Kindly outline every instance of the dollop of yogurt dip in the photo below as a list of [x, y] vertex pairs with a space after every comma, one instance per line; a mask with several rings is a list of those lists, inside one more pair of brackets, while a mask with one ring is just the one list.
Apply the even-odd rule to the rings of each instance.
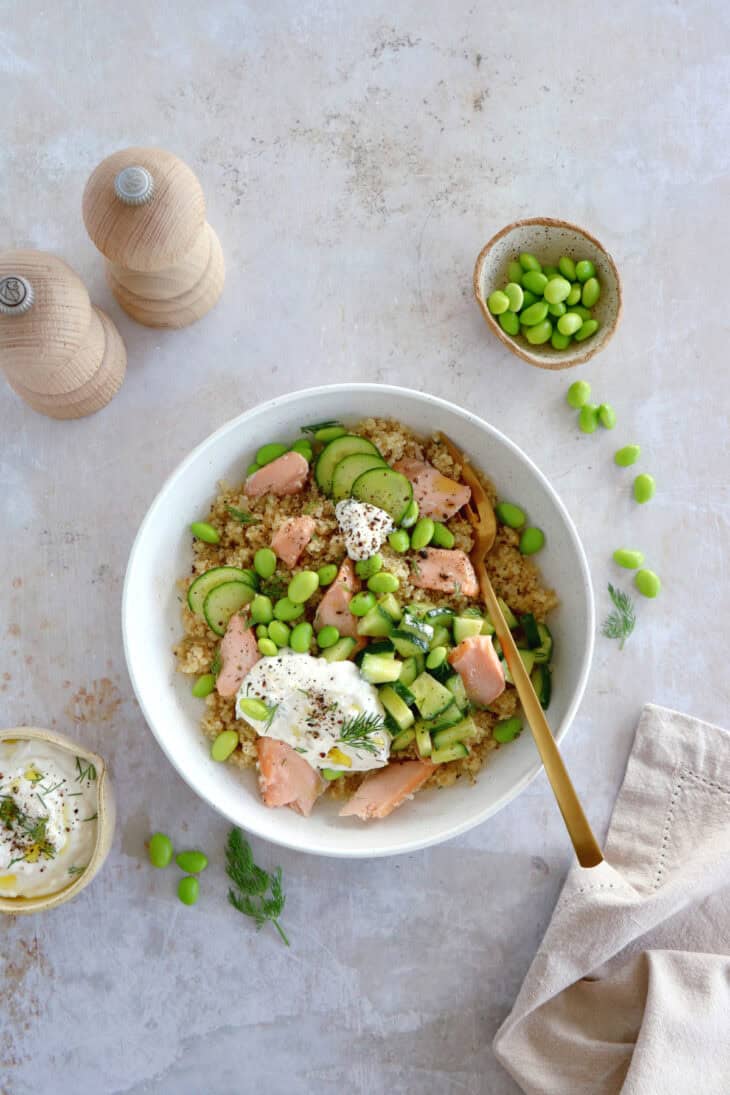
[[0, 896], [5, 897], [37, 897], [55, 894], [70, 885], [88, 866], [97, 840], [97, 773], [93, 764], [49, 743], [36, 739], [0, 741]]
[[355, 499], [345, 499], [336, 505], [335, 514], [344, 538], [347, 555], [354, 561], [360, 561], [368, 558], [377, 552], [394, 527], [393, 520], [387, 512], [369, 503], [361, 502]]
[[[375, 688], [361, 678], [357, 666], [350, 662], [328, 662], [324, 659], [284, 650], [277, 655], [261, 658], [245, 678], [237, 695], [236, 715], [246, 720], [258, 733], [287, 743], [314, 768], [344, 771], [365, 771], [385, 766], [389, 756], [391, 736], [384, 724], [384, 713]], [[246, 698], [261, 700], [270, 710], [266, 722], [251, 718], [240, 706]]]

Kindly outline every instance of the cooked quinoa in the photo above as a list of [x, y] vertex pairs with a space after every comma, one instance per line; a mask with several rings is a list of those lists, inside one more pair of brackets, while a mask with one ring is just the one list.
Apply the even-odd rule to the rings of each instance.
[[[243, 484], [221, 483], [206, 520], [220, 533], [220, 543], [213, 545], [196, 540], [193, 545], [194, 557], [191, 573], [179, 582], [184, 636], [174, 648], [179, 672], [194, 677], [209, 672], [220, 640], [187, 606], [187, 591], [194, 578], [213, 567], [229, 565], [244, 568], [252, 567], [256, 550], [271, 545], [272, 537], [287, 517], [308, 514], [316, 520], [316, 529], [297, 568], [316, 570], [328, 563], [340, 564], [346, 553], [332, 501], [322, 495], [310, 474], [306, 487], [297, 494], [281, 497], [267, 495], [253, 500], [243, 495]], [[519, 533], [498, 523], [495, 543], [485, 563], [495, 590], [516, 614], [531, 612], [541, 622], [558, 604], [554, 591], [545, 587], [535, 562], [519, 553]], [[384, 418], [367, 418], [351, 429], [372, 442], [390, 465], [404, 457], [427, 460], [450, 479], [461, 480], [461, 468], [435, 437], [425, 441], [401, 424]], [[505, 691], [487, 710], [474, 710], [471, 715], [481, 734], [469, 741], [470, 756], [438, 766], [426, 786], [448, 786], [464, 775], [473, 781], [492, 749], [501, 748], [491, 735], [495, 723], [516, 713], [519, 705], [516, 689], [508, 684]], [[247, 768], [256, 765], [256, 732], [246, 722], [235, 717], [235, 697], [223, 698], [215, 691], [205, 699], [205, 711], [200, 726], [210, 740], [229, 728], [237, 731], [241, 743], [228, 762]], [[399, 599], [403, 604], [423, 602], [430, 607], [447, 606], [459, 612], [479, 602], [457, 595], [440, 594], [411, 585], [408, 557], [393, 552], [386, 541], [380, 550], [385, 568], [400, 579]], [[454, 546], [468, 553], [473, 545], [470, 525], [459, 514], [446, 523], [456, 539]], [[331, 782], [325, 793], [336, 798], [349, 797], [367, 773], [360, 772]], [[284, 595], [291, 573], [280, 559], [274, 579], [261, 584], [273, 599]], [[241, 524], [229, 511], [228, 506], [248, 511], [261, 519], [257, 524]], [[479, 469], [474, 468], [494, 506], [498, 498], [494, 486]], [[318, 590], [307, 603], [307, 618], [311, 618], [325, 590]], [[401, 759], [418, 757], [415, 744], [396, 755]]]

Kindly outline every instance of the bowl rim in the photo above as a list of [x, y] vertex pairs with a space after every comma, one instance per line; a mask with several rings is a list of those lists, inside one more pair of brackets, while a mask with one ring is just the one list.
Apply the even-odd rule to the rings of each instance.
[[[576, 687], [562, 722], [553, 731], [557, 742], [561, 742], [572, 724], [584, 694], [592, 661], [595, 638], [595, 601], [587, 558], [575, 525], [561, 499], [546, 477], [527, 454], [504, 434], [479, 416], [442, 398], [401, 386], [362, 382], [345, 382], [299, 389], [259, 403], [224, 423], [196, 446], [169, 474], [156, 494], [141, 523], [131, 548], [124, 580], [121, 618], [124, 653], [131, 684], [147, 726], [173, 767], [189, 787], [214, 810], [234, 824], [240, 823], [197, 787], [192, 776], [178, 763], [174, 752], [158, 733], [150, 717], [131, 651], [128, 620], [134, 609], [132, 591], [136, 569], [149, 527], [154, 521], [169, 488], [210, 448], [231, 431], [240, 429], [251, 418], [308, 397], [335, 394], [350, 398], [384, 392], [437, 407], [467, 420], [505, 446], [517, 460], [525, 464], [549, 496], [560, 514], [578, 558], [580, 572], [574, 577], [581, 582], [587, 599], [587, 614], [582, 657]], [[475, 828], [516, 798], [539, 774], [543, 766], [538, 754], [527, 773], [494, 802], [463, 822], [441, 826], [436, 834], [425, 832], [423, 837], [401, 841], [391, 847], [373, 850], [340, 848], [334, 842], [325, 849], [308, 847], [306, 826], [302, 826], [300, 839], [284, 839], [272, 833], [266, 824], [247, 823], [248, 832], [271, 843], [296, 851], [336, 858], [365, 859], [405, 854], [447, 841]]]
[[[529, 364], [551, 371], [558, 371], [583, 364], [606, 347], [613, 337], [620, 321], [623, 309], [622, 285], [618, 269], [612, 255], [602, 243], [585, 228], [559, 218], [543, 217], [533, 217], [513, 221], [501, 229], [488, 240], [477, 256], [473, 274], [473, 291], [481, 312], [492, 333], [517, 356]], [[524, 347], [503, 331], [489, 310], [481, 289], [482, 273], [487, 257], [496, 243], [516, 228], [535, 226], [567, 229], [577, 232], [594, 245], [605, 256], [616, 282], [617, 304], [615, 315], [611, 324], [605, 330], [603, 341], [592, 346], [588, 344], [583, 352], [557, 359], [555, 363]]]

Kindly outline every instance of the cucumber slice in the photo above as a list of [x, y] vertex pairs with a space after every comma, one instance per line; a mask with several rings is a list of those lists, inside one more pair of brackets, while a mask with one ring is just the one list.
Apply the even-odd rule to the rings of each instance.
[[203, 614], [210, 628], [219, 636], [224, 636], [230, 618], [253, 599], [255, 592], [249, 584], [239, 581], [228, 581], [214, 587], [206, 597], [203, 607]]
[[247, 571], [233, 566], [224, 566], [210, 569], [196, 578], [189, 588], [187, 597], [189, 606], [192, 612], [199, 616], [203, 616], [203, 608], [206, 598], [213, 588], [231, 581], [239, 581], [254, 586]]
[[380, 457], [378, 450], [370, 441], [356, 435], [346, 434], [335, 439], [325, 446], [318, 458], [315, 467], [315, 479], [320, 489], [327, 495], [331, 494], [335, 466], [347, 456], [357, 453], [374, 455]]
[[457, 705], [463, 711], [468, 710], [470, 706], [470, 702], [462, 679], [457, 673], [445, 680], [445, 685], [452, 694]]
[[453, 701], [445, 711], [431, 719], [426, 720], [422, 719], [418, 723], [430, 732], [428, 733], [434, 733], [457, 724], [464, 721], [464, 714]]
[[366, 653], [385, 655], [391, 657], [395, 657], [395, 649], [388, 638], [384, 638], [378, 639], [376, 638], [360, 651], [355, 657], [356, 664], [360, 664], [363, 658]]
[[531, 676], [531, 681], [540, 702], [541, 706], [545, 711], [548, 707], [550, 702], [552, 689], [552, 679], [549, 667], [545, 664], [539, 664], [535, 666]]
[[331, 490], [333, 501], [337, 502], [350, 497], [352, 486], [356, 479], [366, 471], [379, 467], [387, 466], [381, 455], [364, 452], [358, 452], [345, 457], [335, 465], [332, 475], [332, 486]]
[[436, 750], [449, 747], [459, 742], [464, 742], [474, 737], [478, 732], [478, 728], [471, 718], [467, 718], [448, 728], [440, 730], [434, 733], [433, 738], [433, 744]]
[[485, 618], [482, 624], [481, 634], [487, 636], [491, 636], [495, 634], [495, 629], [489, 618]]
[[418, 709], [423, 719], [431, 719], [445, 711], [453, 702], [453, 697], [450, 691], [442, 685], [432, 676], [426, 672], [422, 672], [411, 685], [411, 690], [415, 698]]
[[357, 625], [357, 631], [359, 635], [367, 637], [382, 638], [390, 636], [394, 629], [396, 621], [380, 604], [376, 604], [365, 616], [360, 618]]
[[386, 685], [379, 690], [379, 698], [381, 703], [385, 709], [391, 716], [397, 726], [399, 731], [405, 730], [412, 726], [415, 720], [415, 716], [407, 704], [396, 692], [393, 687]]
[[432, 650], [439, 646], [443, 646], [450, 647], [452, 644], [451, 640], [452, 638], [451, 633], [448, 628], [438, 624], [434, 629], [434, 634], [429, 644], [429, 649]]
[[451, 627], [456, 615], [453, 609], [446, 607], [429, 609], [425, 614], [424, 618], [427, 623], [435, 627], [440, 626], [447, 627]]
[[411, 612], [405, 611], [400, 624], [400, 629], [425, 641], [427, 647], [433, 638], [434, 632], [434, 628], [429, 624], [417, 618]]
[[[530, 675], [535, 664], [535, 656], [533, 651], [527, 650], [519, 650], [520, 657], [524, 665], [526, 672]], [[510, 671], [506, 659], [503, 663], [505, 681], [510, 684], [515, 684]]]
[[320, 657], [330, 662], [343, 661], [349, 659], [351, 655], [357, 646], [356, 640], [350, 637], [341, 637], [333, 646], [321, 652]]
[[458, 616], [454, 618], [453, 631], [454, 640], [457, 644], [469, 637], [480, 635], [482, 633], [483, 621], [482, 617], [468, 616]]
[[402, 662], [386, 655], [379, 655], [366, 653], [360, 667], [360, 674], [363, 679], [372, 684], [388, 683], [397, 680], [401, 672]]
[[398, 623], [401, 619], [403, 614], [400, 604], [396, 598], [391, 592], [380, 597], [378, 601], [378, 605], [383, 612], [387, 613], [394, 622]]
[[435, 764], [442, 764], [465, 758], [469, 755], [469, 750], [465, 745], [459, 742], [447, 747], [433, 750], [430, 759]]
[[403, 677], [405, 666], [404, 662], [404, 666], [401, 670], [401, 674], [398, 680], [392, 683], [392, 687], [398, 696], [409, 706], [415, 705], [415, 698], [407, 685], [403, 683]]
[[391, 752], [399, 752], [405, 749], [414, 741], [416, 736], [414, 728], [409, 728], [397, 734], [391, 744]]
[[518, 621], [517, 619], [506, 603], [500, 596], [497, 600], [501, 609], [508, 627], [511, 631], [518, 626]]
[[385, 467], [372, 469], [361, 474], [354, 482], [352, 488], [352, 498], [374, 505], [388, 513], [396, 524], [399, 524], [413, 498], [412, 484], [404, 475], [389, 468]]
[[421, 724], [416, 724], [415, 728], [415, 734], [417, 749], [420, 757], [425, 758], [430, 756], [432, 751], [432, 740], [429, 731]]
[[553, 650], [553, 639], [549, 628], [543, 623], [539, 623], [537, 626], [538, 633], [541, 641], [539, 646], [534, 650], [535, 658], [536, 663], [547, 663], [551, 661]]
[[520, 619], [520, 624], [527, 640], [530, 649], [535, 649], [541, 645], [541, 639], [535, 618], [532, 613], [524, 613]]
[[[421, 670], [418, 667], [417, 661], [415, 656], [407, 656], [404, 661], [399, 680], [400, 685], [408, 688], [416, 678]], [[409, 703], [415, 703], [415, 696], [412, 700], [408, 700]]]
[[411, 657], [419, 654], [424, 653], [428, 650], [428, 643], [423, 639], [399, 629], [393, 629], [390, 633], [390, 639], [398, 653], [405, 658]]

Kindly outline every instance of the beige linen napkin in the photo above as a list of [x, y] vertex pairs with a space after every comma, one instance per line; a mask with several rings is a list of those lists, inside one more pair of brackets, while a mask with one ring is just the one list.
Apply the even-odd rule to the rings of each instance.
[[623, 784], [613, 814], [605, 849], [606, 861], [594, 869], [572, 868], [551, 922], [513, 1008], [494, 1040], [494, 1053], [528, 1095], [715, 1095], [730, 1094], [730, 779], [730, 735], [722, 729], [650, 704], [642, 713]]

